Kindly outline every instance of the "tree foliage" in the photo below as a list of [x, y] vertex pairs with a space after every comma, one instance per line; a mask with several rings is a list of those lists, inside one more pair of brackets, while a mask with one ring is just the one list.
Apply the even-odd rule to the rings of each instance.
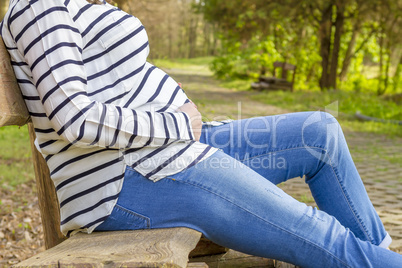
[[[219, 54], [213, 64], [213, 69], [218, 76], [227, 77], [255, 78], [262, 74], [269, 74], [275, 61], [284, 61], [297, 65], [296, 88], [301, 89], [305, 88], [314, 89], [345, 88], [360, 91], [370, 89], [379, 95], [402, 91], [402, 0], [239, 0], [113, 0], [120, 8], [140, 18], [147, 30], [149, 36], [151, 49], [151, 58], [187, 58]], [[5, 12], [8, 5], [8, 0], [0, 0], [0, 18]]]
[[[285, 0], [281, 1], [267, 0], [251, 0], [247, 1], [235, 0], [201, 0], [200, 6], [205, 19], [218, 25], [222, 42], [222, 56], [215, 61], [214, 68], [217, 74], [221, 76], [255, 76], [265, 72], [275, 60], [287, 61], [298, 66], [297, 84], [298, 88], [319, 86], [321, 89], [336, 88], [343, 86], [359, 89], [368, 83], [367, 79], [363, 74], [364, 70], [363, 66], [370, 64], [377, 66], [379, 70], [377, 79], [374, 85], [378, 94], [383, 94], [392, 83], [393, 91], [397, 90], [400, 79], [402, 46], [401, 48], [402, 24], [402, 0]], [[396, 58], [395, 62], [391, 61]]]

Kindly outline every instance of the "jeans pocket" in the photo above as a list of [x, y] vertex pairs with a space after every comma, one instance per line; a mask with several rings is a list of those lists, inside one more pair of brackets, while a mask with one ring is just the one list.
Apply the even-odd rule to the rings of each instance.
[[150, 218], [140, 214], [116, 204], [112, 212], [106, 220], [100, 225], [96, 229], [96, 231], [107, 231], [123, 230], [127, 230], [150, 229]]

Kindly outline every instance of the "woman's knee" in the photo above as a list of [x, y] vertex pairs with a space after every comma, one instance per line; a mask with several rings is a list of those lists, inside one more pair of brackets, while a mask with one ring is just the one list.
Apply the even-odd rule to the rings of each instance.
[[326, 150], [331, 149], [338, 142], [340, 137], [344, 137], [339, 123], [335, 117], [329, 113], [320, 111], [318, 111], [310, 114], [304, 121], [302, 125], [302, 133], [303, 141], [306, 145], [311, 146], [320, 147]]

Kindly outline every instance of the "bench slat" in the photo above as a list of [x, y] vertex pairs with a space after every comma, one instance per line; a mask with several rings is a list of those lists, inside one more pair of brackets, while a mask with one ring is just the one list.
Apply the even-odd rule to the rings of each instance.
[[195, 248], [202, 234], [192, 229], [184, 228], [170, 228], [168, 229], [159, 229], [130, 231], [96, 232], [89, 234], [79, 233], [56, 246], [16, 265], [15, 267], [34, 267], [38, 268], [51, 267], [149, 267], [186, 267], [187, 265], [189, 252]]
[[30, 139], [33, 163], [35, 173], [36, 185], [38, 193], [38, 200], [43, 228], [45, 244], [46, 249], [52, 248], [66, 239], [60, 230], [60, 216], [59, 205], [54, 184], [50, 177], [50, 172], [45, 160], [34, 144], [36, 136], [34, 131], [34, 127], [32, 123], [28, 123], [28, 127]]
[[16, 125], [21, 126], [26, 124], [30, 119], [25, 103], [23, 99], [12, 68], [7, 50], [6, 50], [2, 39], [0, 37], [0, 127], [10, 125]]

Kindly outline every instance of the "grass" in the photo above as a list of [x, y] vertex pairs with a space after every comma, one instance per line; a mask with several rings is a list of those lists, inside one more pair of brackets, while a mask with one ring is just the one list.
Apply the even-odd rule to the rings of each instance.
[[209, 68], [209, 65], [213, 59], [213, 57], [199, 57], [201, 58], [185, 59], [154, 59], [150, 60], [151, 63], [161, 68], [174, 69], [181, 69], [186, 70], [189, 72], [193, 72], [205, 74], [209, 74], [213, 75]]
[[242, 91], [246, 91], [250, 90], [250, 84], [254, 81], [252, 80], [225, 80], [220, 82], [220, 86], [226, 88], [234, 90]]
[[9, 190], [14, 190], [16, 186], [28, 181], [34, 179], [34, 173], [31, 158], [31, 151], [27, 126], [21, 127], [21, 128], [14, 126], [0, 127], [0, 148], [2, 148], [0, 155], [0, 184], [2, 188]]
[[283, 91], [268, 91], [257, 94], [254, 98], [270, 104], [274, 104], [282, 107], [291, 108], [298, 110], [302, 110], [322, 108], [327, 108], [338, 109], [338, 112], [352, 116], [355, 112], [359, 111], [365, 115], [384, 119], [395, 120], [402, 120], [402, 112], [396, 103], [382, 99], [375, 95], [367, 92], [363, 93], [358, 93], [349, 91], [341, 91], [328, 91], [324, 92], [316, 91], [297, 91], [293, 92]]
[[300, 202], [305, 203], [310, 203], [315, 202], [314, 198], [312, 196], [305, 194], [303, 195], [301, 195], [298, 199]]
[[390, 162], [390, 163], [395, 164], [399, 164], [400, 167], [402, 167], [402, 154], [398, 154], [400, 155], [393, 155], [389, 156], [389, 155], [384, 156], [384, 158]]
[[31, 158], [31, 151], [29, 138], [28, 129], [27, 125], [22, 127], [14, 126], [0, 127], [0, 148], [2, 148], [1, 158], [2, 160], [27, 158]]
[[387, 168], [376, 168], [377, 171], [383, 171], [384, 172], [390, 170]]
[[375, 122], [362, 122], [354, 120], [346, 120], [340, 119], [341, 124], [343, 128], [353, 131], [364, 132], [380, 134], [384, 134], [391, 138], [396, 137], [402, 137], [402, 126], [394, 124], [387, 124]]
[[[402, 121], [402, 112], [400, 108], [396, 103], [380, 98], [373, 94], [367, 93], [360, 93], [341, 91], [329, 91], [325, 92], [313, 91], [297, 91], [293, 92], [283, 91], [268, 91], [264, 92], [260, 92], [252, 96], [253, 99], [268, 104], [274, 105], [294, 111], [319, 110], [323, 110], [328, 111], [337, 117], [341, 121], [341, 125], [347, 129], [354, 131], [368, 132], [381, 134], [385, 134], [391, 137], [402, 137], [402, 126], [394, 123], [386, 123], [370, 121], [363, 122], [359, 121], [355, 118], [355, 114], [358, 110], [362, 114], [373, 117], [389, 120], [397, 120]], [[243, 86], [238, 89], [243, 91]]]

